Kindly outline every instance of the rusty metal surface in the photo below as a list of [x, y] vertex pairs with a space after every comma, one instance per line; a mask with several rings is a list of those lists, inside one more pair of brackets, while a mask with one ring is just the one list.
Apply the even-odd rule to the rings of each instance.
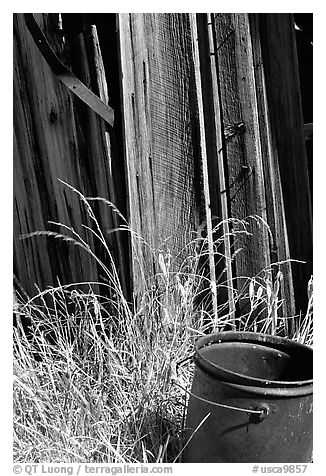
[[[297, 362], [307, 356], [310, 349], [294, 342], [261, 334], [228, 332], [200, 338], [197, 343], [196, 366], [188, 408], [186, 424], [186, 437], [188, 442], [183, 455], [183, 462], [265, 462], [279, 463], [310, 462], [312, 454], [313, 401], [312, 384], [312, 359], [309, 360], [309, 369], [303, 369], [304, 380], [300, 380], [300, 367]], [[236, 383], [239, 374], [230, 370], [220, 371], [225, 364], [229, 369], [242, 367], [249, 375], [242, 375], [250, 383], [246, 385]], [[262, 419], [256, 415], [214, 405], [214, 403], [252, 410], [266, 409]], [[269, 367], [267, 372], [269, 379], [278, 378], [282, 375], [288, 375], [284, 381], [261, 379], [249, 376], [265, 372], [264, 365]], [[203, 347], [206, 351], [205, 359], [197, 359]], [[212, 356], [215, 360], [213, 368], [206, 364]], [[243, 356], [251, 360], [250, 364], [241, 364]], [[213, 349], [221, 344], [221, 353]], [[226, 375], [230, 381], [223, 381], [221, 375]], [[224, 343], [231, 344], [233, 335], [233, 350]], [[267, 364], [261, 364], [265, 354]], [[281, 366], [279, 360], [284, 361]], [[275, 358], [279, 352], [280, 357]]]
[[195, 362], [201, 369], [219, 379], [235, 384], [268, 388], [283, 388], [312, 386], [312, 371], [313, 351], [309, 347], [291, 340], [275, 336], [260, 333], [244, 332], [223, 332], [199, 338], [196, 344]]

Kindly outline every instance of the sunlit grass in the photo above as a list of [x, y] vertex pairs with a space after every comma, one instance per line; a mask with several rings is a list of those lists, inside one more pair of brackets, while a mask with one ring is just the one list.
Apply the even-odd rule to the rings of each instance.
[[[158, 272], [156, 276], [144, 280], [141, 294], [131, 303], [126, 300], [111, 254], [88, 200], [70, 186], [71, 191], [78, 194], [95, 226], [91, 232], [103, 245], [107, 253], [108, 263], [101, 262], [86, 241], [70, 227], [60, 224], [67, 233], [63, 238], [81, 247], [94, 258], [94, 265], [100, 266], [106, 277], [106, 283], [74, 283], [42, 291], [27, 301], [16, 295], [15, 303], [16, 325], [14, 329], [14, 460], [20, 462], [179, 462], [182, 453], [187, 395], [182, 389], [190, 389], [193, 367], [192, 357], [195, 338], [207, 332], [233, 328], [284, 335], [287, 327], [279, 313], [280, 308], [279, 287], [282, 277], [281, 270], [272, 281], [270, 270], [263, 270], [257, 277], [245, 278], [241, 295], [231, 283], [223, 282], [223, 272], [217, 286], [231, 288], [235, 303], [249, 302], [249, 310], [238, 318], [229, 314], [227, 303], [222, 303], [218, 308], [219, 318], [217, 324], [211, 310], [208, 280], [204, 265], [208, 247], [205, 239], [196, 235], [183, 252], [186, 257], [176, 270], [175, 259], [166, 247], [151, 251]], [[312, 280], [309, 284], [309, 308], [291, 337], [312, 346]], [[245, 221], [238, 221], [240, 232], [248, 234]], [[125, 224], [123, 229], [133, 234], [134, 239], [140, 239]], [[216, 260], [223, 258], [216, 243]], [[29, 238], [36, 239], [34, 235], [50, 234], [46, 232], [34, 232]], [[62, 233], [54, 236], [62, 238]]]

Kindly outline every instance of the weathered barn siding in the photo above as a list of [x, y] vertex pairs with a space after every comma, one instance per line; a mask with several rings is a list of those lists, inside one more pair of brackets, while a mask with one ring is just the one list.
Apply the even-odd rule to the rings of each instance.
[[[151, 249], [157, 249], [163, 246], [165, 241], [173, 257], [179, 254], [176, 264], [180, 263], [185, 256], [180, 253], [192, 238], [191, 234], [196, 230], [204, 216], [200, 217], [200, 159], [193, 136], [193, 131], [196, 127], [194, 116], [196, 109], [196, 100], [192, 57], [191, 34], [188, 14], [119, 14], [119, 33], [120, 43], [124, 132], [131, 226], [135, 232], [141, 235], [149, 247], [137, 239], [133, 239], [136, 286], [140, 284], [136, 277], [144, 272], [147, 277], [156, 272]], [[140, 259], [138, 270], [135, 262]]]
[[[218, 78], [221, 100], [221, 112], [223, 120], [226, 160], [226, 191], [229, 201], [229, 213], [232, 218], [244, 219], [251, 216], [257, 215], [267, 222], [266, 209], [266, 201], [261, 146], [259, 133], [258, 112], [253, 60], [251, 35], [248, 14], [215, 14], [214, 19], [218, 73]], [[236, 256], [236, 275], [240, 281], [237, 285], [241, 288], [243, 283], [242, 276], [254, 276], [270, 265], [270, 249], [268, 233], [266, 227], [258, 220], [248, 218], [248, 230], [253, 236], [240, 235], [237, 239], [237, 247], [242, 247], [242, 252]]]
[[[263, 229], [252, 228], [253, 236], [243, 241], [244, 250], [236, 259], [236, 276], [252, 276], [265, 265], [281, 262], [280, 266], [272, 268], [275, 273], [279, 268], [285, 277], [282, 283], [283, 315], [291, 316], [305, 307], [307, 284], [312, 273], [312, 224], [308, 169], [304, 139], [299, 77], [295, 44], [293, 16], [289, 14], [216, 14], [214, 18], [217, 57], [226, 153], [226, 175], [228, 183], [230, 207], [230, 216], [241, 218], [253, 214], [261, 216], [269, 224], [271, 235]], [[229, 126], [243, 124], [238, 133]], [[301, 264], [289, 262], [289, 258], [306, 262]]]
[[[48, 224], [49, 219], [68, 225], [81, 235], [93, 249], [98, 248], [93, 236], [83, 225], [92, 227], [92, 223], [79, 197], [57, 180], [61, 179], [88, 196], [99, 196], [109, 199], [112, 192], [110, 156], [106, 133], [96, 114], [89, 110], [74, 99], [66, 87], [57, 80], [37, 48], [25, 24], [23, 14], [16, 14], [14, 18], [14, 175], [14, 267], [17, 280], [30, 295], [36, 294], [35, 283], [43, 289], [49, 285], [56, 285], [58, 277], [62, 283], [99, 280], [99, 273], [95, 262], [85, 250], [62, 241], [42, 236], [21, 241], [19, 236], [36, 231], [53, 230], [73, 235], [68, 231]], [[36, 18], [46, 35], [49, 42], [61, 59], [69, 62], [69, 54], [62, 40], [62, 33], [58, 25], [58, 14], [36, 14]], [[103, 230], [112, 229], [115, 224], [109, 207], [101, 207], [97, 216]], [[83, 64], [86, 75], [87, 60]], [[115, 251], [111, 241], [111, 250]]]
[[[64, 14], [63, 31], [58, 26], [58, 14], [37, 14], [36, 18], [57, 55], [91, 90], [107, 103], [114, 104], [116, 123], [112, 129], [88, 107], [75, 98], [55, 77], [36, 47], [20, 14], [14, 16], [14, 198], [15, 271], [17, 278], [31, 295], [35, 292], [34, 282], [42, 288], [56, 283], [57, 275], [62, 282], [104, 279], [87, 252], [52, 238], [38, 237], [21, 241], [19, 235], [49, 228], [48, 219], [65, 223], [81, 233], [107, 265], [111, 260], [82, 225], [91, 226], [91, 221], [78, 197], [56, 179], [61, 178], [87, 196], [104, 197], [126, 213], [133, 232], [130, 249], [125, 235], [110, 232], [122, 223], [109, 207], [95, 201], [94, 209], [117, 265], [125, 292], [129, 286], [129, 270], [134, 291], [140, 291], [145, 281], [161, 271], [153, 255], [158, 249], [169, 250], [174, 261], [173, 269], [177, 269], [187, 254], [185, 247], [207, 219], [206, 231], [210, 236], [210, 223], [229, 218], [243, 219], [258, 215], [262, 220], [247, 218], [250, 236], [226, 237], [220, 251], [230, 258], [233, 249], [243, 248], [231, 265], [230, 260], [209, 262], [210, 278], [221, 275], [224, 281], [241, 289], [245, 277], [254, 276], [274, 263], [292, 258], [307, 261], [307, 265], [285, 263], [278, 268], [285, 274], [282, 285], [283, 315], [291, 315], [304, 309], [306, 286], [311, 273], [311, 209], [292, 16], [285, 14], [147, 14]], [[218, 294], [219, 303], [229, 302], [229, 313], [235, 312], [231, 291], [226, 288]], [[237, 226], [225, 224], [219, 234], [237, 230]], [[267, 221], [271, 233], [263, 224]]]
[[[284, 211], [278, 233], [275, 238], [275, 244], [276, 252], [283, 256], [282, 239], [287, 233], [288, 247], [287, 254], [293, 259], [303, 261], [307, 264], [292, 263], [292, 279], [297, 310], [304, 309], [307, 301], [307, 284], [313, 271], [312, 264], [312, 218], [311, 195], [308, 172], [308, 167], [304, 137], [304, 129], [298, 65], [293, 18], [293, 14], [271, 14], [267, 15], [259, 14], [259, 30], [266, 85], [266, 95], [272, 140], [273, 156], [273, 169], [277, 175], [274, 180], [281, 186]], [[279, 202], [279, 194], [270, 196], [270, 204]]]
[[[250, 16], [250, 22], [253, 51], [253, 55], [258, 108], [259, 126], [264, 174], [264, 182], [266, 201], [266, 209], [267, 219], [271, 232], [270, 252], [272, 263], [279, 262], [283, 263], [280, 267], [284, 275], [284, 279], [281, 284], [281, 294], [284, 300], [282, 308], [284, 316], [293, 316], [295, 313], [295, 299], [293, 287], [293, 282], [292, 267], [289, 261], [291, 257], [289, 246], [288, 232], [284, 206], [283, 189], [284, 185], [281, 180], [278, 151], [273, 134], [270, 112], [270, 108], [273, 107], [269, 102], [267, 97], [266, 82], [266, 66], [263, 60], [261, 43], [263, 38], [259, 29], [260, 16], [254, 14]], [[302, 284], [302, 289], [304, 293], [308, 280]], [[279, 267], [273, 268], [274, 276]]]

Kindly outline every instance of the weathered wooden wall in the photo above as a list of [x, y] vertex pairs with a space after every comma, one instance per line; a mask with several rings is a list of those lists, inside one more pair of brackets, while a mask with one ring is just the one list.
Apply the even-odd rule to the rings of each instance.
[[[282, 206], [284, 210], [282, 216], [278, 218], [279, 228], [275, 236], [275, 244], [276, 252], [283, 258], [282, 242], [287, 234], [287, 252], [285, 256], [289, 256], [293, 259], [303, 261], [307, 264], [292, 264], [292, 279], [297, 310], [304, 309], [307, 301], [307, 284], [313, 271], [312, 262], [312, 218], [311, 195], [304, 135], [304, 125], [301, 99], [299, 75], [294, 26], [293, 14], [273, 14], [265, 15], [261, 14], [258, 18], [260, 43], [262, 55], [261, 60], [264, 69], [266, 98], [271, 134], [271, 157], [273, 169], [270, 174], [276, 185], [282, 192]], [[270, 201], [270, 207], [275, 203], [280, 203], [280, 193], [276, 193]]]
[[[103, 251], [83, 225], [93, 227], [92, 223], [77, 195], [61, 184], [59, 178], [79, 190], [86, 196], [98, 196], [108, 199], [115, 199], [112, 171], [113, 166], [108, 134], [103, 123], [95, 113], [79, 102], [54, 75], [37, 48], [25, 24], [23, 14], [16, 14], [14, 20], [14, 269], [17, 280], [29, 295], [36, 293], [35, 283], [42, 289], [50, 285], [56, 285], [59, 277], [62, 284], [85, 281], [100, 281], [100, 273], [96, 264], [89, 254], [80, 248], [53, 238], [41, 236], [20, 241], [21, 235], [38, 231], [52, 230], [71, 234], [61, 227], [49, 226], [48, 220], [59, 222], [74, 228], [100, 256]], [[36, 18], [58, 56], [70, 66], [71, 54], [68, 44], [63, 42], [57, 14], [36, 14]], [[99, 55], [91, 54], [91, 61], [88, 56], [83, 35], [76, 39], [79, 50], [79, 62], [84, 82], [105, 98], [104, 85], [100, 86], [100, 81], [94, 61], [100, 61]], [[108, 231], [115, 227], [116, 221], [109, 207], [94, 204], [102, 231]], [[119, 250], [120, 246], [114, 235], [109, 244], [119, 266], [120, 255]], [[87, 40], [89, 45], [97, 39], [93, 36]]]
[[[237, 287], [241, 290], [241, 276], [253, 276], [270, 265], [274, 276], [279, 269], [285, 277], [281, 284], [281, 295], [283, 299], [283, 315], [292, 316], [306, 305], [306, 289], [312, 270], [311, 208], [307, 161], [305, 153], [300, 95], [300, 88], [295, 46], [293, 17], [289, 14], [274, 15], [238, 14], [216, 14], [212, 15], [198, 15], [199, 28], [201, 32], [202, 64], [216, 63], [217, 74], [214, 80], [214, 74], [206, 81], [213, 93], [215, 81], [217, 93], [210, 98], [219, 108], [218, 125], [223, 134], [222, 147], [215, 152], [211, 146], [211, 153], [218, 164], [223, 153], [223, 172], [219, 167], [218, 174], [211, 173], [211, 198], [221, 204], [214, 209], [223, 209], [223, 191], [218, 182], [224, 174], [228, 216], [241, 219], [251, 215], [258, 215], [270, 226], [270, 232], [258, 221], [250, 220], [248, 230], [253, 233], [251, 237], [241, 236], [237, 243], [244, 249], [236, 258], [232, 274], [237, 277]], [[221, 140], [216, 138], [218, 134], [211, 129], [207, 140], [212, 144], [216, 142], [221, 144]], [[209, 113], [209, 92], [206, 110], [208, 124], [213, 123], [214, 112]], [[205, 41], [205, 29], [208, 39], [211, 31], [216, 42]], [[304, 264], [290, 263], [289, 258], [305, 261]], [[203, 66], [202, 73], [205, 78], [211, 74]], [[293, 222], [304, 229], [295, 231]], [[304, 219], [300, 219], [299, 208], [304, 212]], [[281, 68], [285, 57], [287, 68]], [[287, 134], [292, 137], [290, 141], [286, 140]], [[220, 197], [215, 193], [220, 189]]]
[[[244, 14], [214, 14], [218, 76], [218, 80], [221, 98], [221, 110], [225, 142], [225, 149], [227, 166], [226, 173], [226, 193], [229, 198], [229, 212], [231, 217], [242, 219], [249, 216], [258, 215], [266, 222], [266, 201], [261, 146], [259, 133], [258, 114], [258, 108], [255, 84], [251, 37], [249, 26], [248, 15]], [[249, 230], [253, 235], [249, 237], [240, 235], [238, 245], [244, 249], [236, 258], [237, 276], [254, 276], [270, 263], [268, 234], [265, 227], [258, 221], [249, 219]]]
[[[304, 146], [298, 75], [295, 54], [294, 27], [291, 15], [218, 14], [197, 16], [202, 90], [204, 109], [204, 123], [200, 124], [196, 113], [189, 116], [189, 111], [198, 108], [198, 84], [192, 103], [184, 92], [193, 72], [188, 64], [193, 52], [184, 41], [185, 35], [195, 35], [187, 23], [188, 15], [120, 15], [120, 32], [122, 67], [122, 87], [131, 214], [135, 230], [145, 236], [152, 247], [156, 247], [167, 237], [174, 234], [185, 237], [185, 219], [193, 228], [196, 223], [189, 221], [188, 216], [193, 218], [197, 184], [189, 179], [189, 170], [206, 160], [209, 173], [210, 188], [208, 198], [202, 182], [200, 192], [209, 203], [211, 213], [221, 220], [227, 217], [243, 219], [257, 215], [263, 219], [248, 218], [250, 236], [239, 235], [234, 245], [243, 249], [236, 257], [234, 268], [229, 270], [228, 277], [236, 276], [239, 290], [245, 281], [241, 277], [254, 276], [271, 266], [274, 276], [279, 269], [283, 272], [282, 292], [284, 315], [292, 315], [304, 307], [306, 287], [312, 270], [309, 252], [312, 248], [309, 196], [310, 195]], [[193, 145], [185, 155], [186, 148], [171, 148], [171, 137], [181, 144], [182, 131], [190, 119], [193, 125], [187, 136]], [[171, 215], [171, 198], [182, 189], [188, 191], [180, 208], [182, 218], [174, 211]], [[308, 222], [305, 230], [295, 231], [291, 222], [300, 227], [300, 215], [289, 216], [289, 211], [300, 206]], [[284, 171], [298, 155], [303, 173], [293, 166], [294, 176], [301, 175], [291, 183], [292, 174]], [[207, 156], [203, 157], [196, 143], [200, 142], [201, 128], [204, 128]], [[180, 119], [174, 131], [168, 126], [178, 109]], [[282, 36], [285, 40], [282, 44], [266, 46]], [[305, 266], [289, 262], [289, 258], [306, 261]], [[280, 66], [285, 56], [289, 66], [280, 72]], [[175, 94], [172, 107], [170, 101], [171, 87]], [[172, 252], [178, 252], [181, 244], [176, 242]], [[281, 130], [292, 136], [290, 141], [286, 140]], [[161, 144], [170, 144], [165, 151]], [[236, 231], [237, 227], [230, 227], [230, 231]], [[173, 178], [164, 184], [167, 177]], [[263, 223], [268, 223], [270, 232]], [[282, 263], [274, 267], [272, 263]]]
[[200, 212], [201, 201], [200, 164], [200, 156], [198, 152], [198, 142], [194, 141], [196, 105], [196, 97], [192, 59], [191, 34], [188, 14], [119, 14], [119, 29], [122, 85], [122, 102], [124, 122], [124, 136], [129, 196], [130, 220], [132, 229], [142, 237], [149, 246], [145, 245], [136, 237], [133, 241], [133, 258], [135, 283], [136, 287], [140, 285], [139, 276], [149, 276], [158, 271], [155, 266], [151, 249], [157, 249], [166, 244], [174, 258], [179, 254], [176, 265], [186, 257], [180, 253], [192, 238], [191, 233], [195, 231], [204, 217]]
[[[57, 275], [64, 282], [101, 279], [99, 270], [83, 251], [43, 237], [20, 241], [18, 235], [48, 228], [47, 220], [60, 221], [76, 228], [83, 236], [87, 233], [80, 224], [91, 225], [78, 197], [58, 183], [60, 177], [87, 195], [106, 197], [127, 213], [132, 230], [131, 249], [121, 235], [108, 233], [107, 238], [127, 291], [130, 274], [134, 291], [141, 290], [144, 281], [159, 271], [151, 250], [170, 249], [176, 270], [185, 256], [185, 248], [204, 219], [242, 218], [257, 215], [270, 226], [270, 234], [259, 220], [248, 219], [251, 236], [239, 235], [236, 243], [227, 237], [222, 251], [230, 257], [233, 245], [244, 248], [231, 265], [228, 259], [224, 274], [225, 282], [242, 288], [242, 276], [253, 276], [271, 264], [291, 258], [308, 261], [307, 265], [283, 263], [283, 315], [292, 315], [304, 308], [306, 286], [312, 270], [311, 210], [292, 16], [285, 14], [147, 14], [92, 15], [71, 14], [64, 17], [65, 43], [55, 14], [38, 14], [37, 18], [56, 53], [81, 80], [105, 101], [114, 104], [117, 121], [113, 129], [108, 129], [102, 119], [72, 96], [51, 72], [26, 29], [22, 15], [14, 16], [14, 129], [15, 137], [14, 178], [15, 210], [14, 216], [15, 270], [18, 279], [31, 294], [36, 282], [43, 288], [56, 282]], [[109, 231], [120, 224], [110, 208], [96, 204], [95, 211], [103, 230]], [[219, 301], [229, 301], [231, 314], [234, 310], [230, 292], [219, 293]], [[221, 262], [215, 270], [213, 261], [209, 263], [211, 278], [220, 273]], [[102, 253], [89, 234], [88, 239], [98, 253]], [[237, 230], [224, 226], [222, 232]]]
[[[240, 276], [254, 276], [275, 262], [284, 262], [290, 258], [283, 200], [283, 190], [279, 175], [279, 166], [277, 160], [277, 150], [272, 146], [271, 125], [266, 90], [264, 64], [261, 51], [261, 36], [256, 24], [258, 20], [257, 15], [239, 14], [216, 14], [213, 21], [216, 42], [215, 46], [218, 70], [218, 81], [221, 99], [221, 115], [223, 119], [222, 127], [224, 131], [226, 162], [226, 187], [229, 203], [229, 213], [231, 217], [243, 219], [248, 216], [259, 215], [270, 227], [270, 234], [262, 222], [250, 218], [248, 230], [253, 236], [240, 236], [238, 243], [244, 250], [236, 257], [234, 273], [239, 281], [239, 289], [245, 282]], [[285, 278], [282, 283], [283, 315], [293, 315], [295, 311], [295, 302], [293, 293], [292, 272], [290, 264], [286, 262], [273, 270], [281, 269]], [[246, 310], [246, 302], [242, 301], [242, 308]]]

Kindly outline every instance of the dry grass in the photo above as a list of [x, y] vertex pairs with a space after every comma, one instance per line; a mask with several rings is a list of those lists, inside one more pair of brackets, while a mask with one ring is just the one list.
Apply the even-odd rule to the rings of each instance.
[[[70, 241], [88, 251], [106, 274], [107, 284], [82, 283], [71, 286], [60, 286], [42, 292], [27, 302], [18, 297], [15, 302], [17, 325], [14, 329], [14, 460], [18, 462], [179, 462], [182, 449], [186, 401], [187, 397], [180, 387], [190, 388], [193, 366], [191, 359], [194, 341], [197, 337], [214, 328], [215, 322], [209, 306], [203, 296], [203, 290], [207, 289], [207, 281], [202, 263], [207, 250], [205, 238], [198, 247], [198, 238], [189, 244], [187, 258], [177, 271], [172, 270], [172, 258], [168, 250], [153, 250], [153, 256], [161, 272], [155, 277], [160, 286], [144, 285], [144, 294], [132, 307], [123, 295], [114, 263], [88, 202], [77, 190], [71, 189], [78, 193], [94, 223], [94, 233], [107, 249], [109, 266], [100, 262], [84, 240], [70, 228], [66, 227]], [[235, 323], [238, 328], [285, 334], [284, 320], [278, 317], [280, 302], [278, 297], [281, 272], [272, 283], [269, 271], [265, 270], [258, 277], [247, 279], [242, 295], [234, 294], [235, 300], [247, 299], [250, 303], [249, 312]], [[309, 289], [309, 308], [300, 328], [295, 331], [293, 338], [312, 344], [312, 280]], [[220, 306], [218, 326], [219, 330], [234, 322], [226, 312], [224, 306]], [[21, 321], [29, 322], [28, 333], [24, 331]], [[220, 287], [231, 285], [219, 282]], [[102, 293], [96, 294], [94, 290], [99, 288]], [[241, 223], [246, 233], [245, 222]]]

